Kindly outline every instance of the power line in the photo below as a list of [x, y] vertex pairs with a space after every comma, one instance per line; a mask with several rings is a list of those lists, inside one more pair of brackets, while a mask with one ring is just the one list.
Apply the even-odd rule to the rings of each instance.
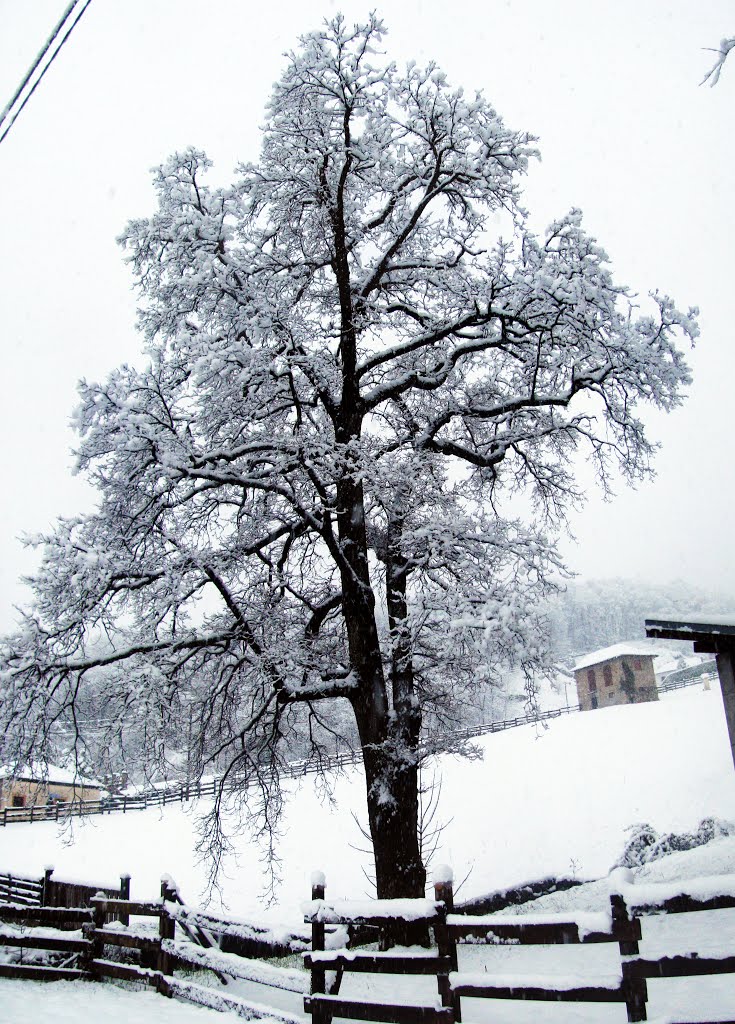
[[78, 0], [73, 0], [68, 6], [62, 17], [47, 40], [43, 48], [36, 57], [35, 61], [23, 79], [10, 101], [5, 108], [0, 116], [0, 126], [16, 102], [47, 51], [72, 11]]
[[[77, 5], [78, 0], [74, 0], [68, 6], [59, 22], [56, 26], [10, 101], [3, 111], [0, 117], [1, 126], [24, 90], [54, 40], [67, 21]], [[51, 65], [92, 1], [86, 0], [81, 9], [61, 40], [27, 94], [0, 137], [0, 143], [3, 142]]]

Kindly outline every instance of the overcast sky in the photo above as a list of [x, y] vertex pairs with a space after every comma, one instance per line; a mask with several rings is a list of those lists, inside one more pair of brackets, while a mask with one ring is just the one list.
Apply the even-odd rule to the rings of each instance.
[[[577, 542], [564, 544], [570, 567], [584, 577], [628, 576], [662, 582], [675, 579], [735, 593], [733, 527], [733, 436], [735, 241], [734, 156], [735, 58], [725, 68], [717, 88], [698, 87], [721, 38], [735, 34], [735, 8], [730, 0], [510, 0], [475, 4], [464, 0], [403, 0], [397, 4], [221, 0], [94, 0], [0, 149], [0, 276], [2, 523], [0, 534], [0, 632], [12, 625], [12, 606], [25, 600], [16, 578], [34, 564], [17, 537], [49, 529], [55, 518], [89, 507], [91, 496], [82, 480], [71, 477], [73, 435], [69, 427], [78, 378], [99, 379], [120, 362], [140, 360], [131, 278], [114, 240], [128, 219], [153, 212], [149, 169], [175, 150], [196, 144], [215, 161], [215, 180], [227, 181], [237, 160], [257, 159], [265, 101], [297, 37], [340, 9], [350, 21], [361, 20], [374, 5], [387, 24], [386, 50], [396, 60], [436, 61], [456, 84], [483, 89], [511, 128], [538, 134], [543, 157], [527, 178], [526, 203], [538, 228], [577, 205], [589, 229], [609, 251], [617, 279], [644, 295], [655, 287], [674, 296], [680, 306], [700, 305], [702, 336], [690, 359], [695, 378], [686, 404], [670, 416], [646, 415], [652, 437], [661, 442], [656, 479], [605, 504], [594, 493], [574, 524]], [[4, 106], [66, 5], [66, 0], [0, 0], [0, 107]]]

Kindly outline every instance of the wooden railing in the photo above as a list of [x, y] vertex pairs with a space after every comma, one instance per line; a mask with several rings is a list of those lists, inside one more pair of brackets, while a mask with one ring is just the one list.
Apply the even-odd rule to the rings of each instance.
[[[221, 919], [184, 906], [175, 888], [168, 880], [162, 882], [160, 899], [134, 900], [101, 894], [91, 898], [89, 907], [66, 908], [12, 905], [0, 906], [0, 947], [59, 955], [64, 964], [12, 963], [0, 956], [0, 976], [48, 981], [85, 977], [93, 980], [118, 979], [143, 982], [164, 993], [215, 1008], [232, 1010], [249, 1019], [262, 1015], [262, 1006], [173, 974], [178, 963], [212, 972], [224, 988], [234, 978], [300, 994], [308, 990], [308, 976], [304, 971], [280, 968], [253, 958], [222, 951], [219, 947], [223, 935], [256, 937], [260, 955], [270, 957], [307, 948], [308, 936], [306, 932], [268, 938], [266, 929], [243, 921]], [[158, 919], [158, 936], [141, 930], [134, 919], [142, 917]], [[285, 1024], [298, 1024], [298, 1017], [270, 1008], [267, 1015]], [[138, 953], [138, 962], [129, 962], [130, 950]], [[116, 958], [117, 949], [127, 951], [126, 959]], [[177, 927], [183, 935], [177, 938]]]
[[[219, 791], [223, 780], [215, 777], [204, 781], [186, 781], [148, 789], [137, 794], [116, 795], [94, 800], [78, 800], [68, 803], [57, 801], [51, 804], [3, 808], [0, 812], [0, 826], [23, 822], [62, 821], [78, 816], [132, 811], [215, 796]], [[445, 735], [445, 739], [470, 739], [526, 725], [544, 722], [581, 711], [579, 704], [573, 704], [503, 720], [453, 730]], [[320, 757], [284, 763], [278, 766], [279, 775], [289, 778], [296, 778], [323, 771], [332, 771], [362, 763], [362, 752], [357, 748], [337, 754], [325, 754]], [[700, 683], [700, 678], [659, 685], [659, 693]], [[234, 776], [225, 781], [225, 791], [238, 789], [244, 783], [242, 778]]]
[[[305, 920], [312, 928], [312, 952], [304, 956], [311, 973], [310, 992], [303, 1005], [315, 1024], [329, 1024], [333, 1016], [401, 1024], [451, 1024], [462, 1020], [462, 998], [481, 999], [625, 1004], [628, 1022], [647, 1020], [647, 979], [735, 974], [735, 955], [701, 956], [696, 949], [682, 956], [640, 957], [641, 919], [650, 914], [710, 911], [735, 907], [735, 875], [717, 880], [720, 891], [714, 895], [712, 881], [686, 884], [681, 892], [671, 885], [636, 887], [627, 882], [611, 893], [608, 913], [472, 917], [453, 913], [452, 881], [445, 880], [435, 885], [435, 900], [375, 901], [371, 904], [326, 901], [322, 882], [315, 884]], [[620, 967], [608, 977], [590, 971], [587, 976], [496, 975], [458, 970], [458, 945], [467, 940], [489, 946], [617, 943]], [[388, 932], [397, 924], [423, 925], [433, 930], [437, 952], [361, 953], [344, 949], [325, 951], [323, 931], [326, 922], [348, 925], [371, 925]], [[440, 1006], [371, 1002], [339, 994], [343, 975], [352, 971], [435, 976]], [[327, 971], [336, 971], [335, 979], [327, 991]]]
[[43, 901], [44, 880], [6, 873], [0, 875], [0, 904], [10, 903], [29, 906], [41, 906]]
[[[223, 780], [215, 777], [202, 781], [180, 782], [146, 790], [137, 794], [116, 795], [94, 800], [78, 800], [70, 803], [56, 802], [52, 804], [21, 807], [4, 807], [0, 813], [0, 825], [49, 821], [64, 821], [71, 817], [119, 812], [127, 812], [215, 796], [219, 791]], [[296, 778], [324, 771], [332, 771], [362, 764], [362, 750], [352, 749], [338, 754], [324, 754], [318, 757], [278, 765], [279, 774], [288, 778]], [[482, 724], [454, 731], [450, 734], [451, 738], [471, 738], [548, 720], [579, 711], [578, 704], [496, 722]], [[225, 781], [225, 790], [235, 790], [243, 785], [243, 779], [236, 775]]]
[[111, 897], [128, 898], [130, 891], [130, 875], [121, 875], [120, 886], [94, 885], [52, 877], [55, 869], [47, 868], [42, 878], [33, 878], [8, 873], [0, 874], [0, 909], [7, 904], [34, 907], [57, 908], [70, 907], [74, 908], [91, 906], [91, 898], [102, 893]]

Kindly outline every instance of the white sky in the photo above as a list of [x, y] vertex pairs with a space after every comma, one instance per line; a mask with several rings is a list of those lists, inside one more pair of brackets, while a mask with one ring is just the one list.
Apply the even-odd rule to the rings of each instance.
[[[697, 87], [714, 56], [702, 50], [735, 33], [735, 8], [729, 0], [508, 0], [473, 4], [470, 0], [403, 0], [377, 7], [390, 29], [385, 48], [396, 61], [434, 59], [456, 84], [483, 89], [511, 128], [537, 133], [544, 158], [527, 179], [526, 203], [539, 227], [576, 205], [585, 211], [585, 225], [610, 252], [617, 279], [644, 294], [654, 286], [673, 295], [681, 307], [700, 305], [702, 336], [691, 358], [695, 379], [686, 405], [669, 417], [647, 415], [652, 437], [662, 442], [657, 479], [604, 505], [594, 494], [574, 526], [578, 543], [566, 545], [571, 568], [586, 576], [630, 576], [662, 582], [674, 578], [734, 592], [735, 546], [732, 542], [733, 457], [731, 449], [735, 360], [730, 302], [734, 276], [735, 204], [733, 200], [735, 60], [726, 65], [717, 88]], [[21, 533], [48, 530], [56, 516], [88, 507], [91, 493], [70, 472], [73, 437], [68, 425], [79, 377], [98, 379], [120, 362], [136, 360], [140, 347], [134, 326], [135, 297], [115, 239], [128, 219], [154, 211], [148, 168], [190, 143], [205, 149], [215, 163], [215, 177], [227, 181], [237, 160], [257, 159], [265, 100], [297, 36], [341, 9], [349, 20], [363, 19], [372, 3], [276, 0], [258, 5], [232, 0], [94, 0], [0, 149], [0, 336], [2, 347], [0, 593], [0, 633], [12, 624], [12, 605], [25, 599], [16, 577], [34, 564], [17, 539]], [[67, 0], [0, 0], [0, 108], [4, 106], [63, 10]]]

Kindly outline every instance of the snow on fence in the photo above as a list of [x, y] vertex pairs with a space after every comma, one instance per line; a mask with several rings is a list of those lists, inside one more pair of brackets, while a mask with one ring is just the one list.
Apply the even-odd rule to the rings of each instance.
[[118, 896], [122, 898], [129, 896], [130, 886], [130, 875], [121, 876], [119, 888], [115, 886], [93, 885], [76, 880], [64, 880], [53, 877], [54, 868], [48, 867], [42, 878], [31, 878], [8, 873], [0, 874], [0, 909], [6, 904], [34, 907], [89, 907], [92, 897], [102, 892], [111, 897]]
[[43, 879], [7, 874], [0, 874], [0, 904], [10, 903], [31, 906], [38, 906], [42, 905]]
[[[314, 1024], [329, 1024], [333, 1016], [400, 1024], [453, 1024], [462, 1020], [462, 998], [625, 1004], [628, 1022], [647, 1020], [647, 979], [735, 974], [735, 955], [699, 956], [697, 950], [682, 956], [640, 957], [641, 919], [646, 914], [709, 911], [735, 907], [735, 876], [725, 876], [682, 885], [660, 884], [633, 886], [628, 872], [612, 878], [609, 912], [512, 916], [491, 915], [473, 916], [454, 913], [451, 874], [447, 871], [435, 885], [435, 901], [326, 901], [323, 875], [315, 878], [305, 920], [312, 928], [312, 951], [304, 956], [311, 973], [310, 991], [303, 1002]], [[609, 943], [618, 943], [620, 970], [606, 974], [538, 975], [478, 973], [458, 970], [458, 946], [464, 941], [492, 946]], [[422, 924], [433, 930], [437, 952], [409, 950], [363, 953], [347, 949], [324, 950], [324, 922], [353, 926], [370, 925], [389, 933], [399, 926]], [[340, 996], [343, 975], [352, 971], [380, 974], [435, 975], [438, 997], [434, 1005], [378, 1002]], [[328, 985], [327, 971], [336, 972]]]
[[[211, 971], [224, 989], [232, 978], [303, 995], [305, 1007], [315, 1024], [328, 1024], [334, 1016], [403, 1024], [453, 1024], [461, 1021], [463, 998], [624, 1004], [629, 1021], [646, 1021], [647, 979], [735, 974], [735, 955], [723, 948], [705, 957], [695, 950], [685, 955], [641, 957], [642, 920], [648, 914], [693, 912], [735, 908], [735, 875], [682, 882], [632, 885], [629, 871], [614, 875], [608, 912], [532, 915], [467, 915], [454, 911], [451, 873], [444, 870], [435, 885], [434, 900], [327, 901], [323, 875], [313, 877], [312, 902], [304, 908], [311, 933], [269, 929], [240, 920], [220, 918], [185, 905], [169, 878], [163, 879], [160, 898], [140, 901], [100, 893], [90, 899], [91, 907], [44, 907], [15, 902], [0, 906], [0, 945], [17, 950], [25, 963], [0, 962], [0, 976], [50, 980], [80, 977], [134, 981], [153, 985], [159, 992], [250, 1017], [269, 1015], [286, 1024], [294, 1024], [294, 1016], [173, 974], [177, 964]], [[465, 942], [490, 946], [617, 943], [620, 968], [607, 974], [591, 971], [565, 975], [491, 974], [459, 969]], [[419, 1005], [352, 998], [339, 993], [344, 975], [354, 972], [434, 978], [436, 997]], [[308, 973], [277, 967], [257, 958], [303, 949]], [[415, 930], [434, 933], [434, 949], [390, 948], [390, 941], [402, 941]], [[349, 949], [350, 937], [368, 930], [384, 939], [379, 950]], [[226, 939], [245, 943], [258, 954], [245, 956], [222, 949]], [[126, 962], [109, 954], [116, 949], [137, 950], [139, 963]], [[158, 936], [133, 920], [144, 916], [158, 919]], [[78, 890], [92, 888], [74, 882]]]
[[[91, 898], [89, 907], [49, 907], [9, 904], [0, 907], [0, 945], [17, 951], [26, 962], [12, 963], [0, 956], [0, 976], [49, 981], [83, 977], [100, 981], [110, 978], [147, 983], [165, 995], [173, 995], [205, 1006], [236, 1011], [249, 1019], [266, 1015], [287, 1024], [295, 1024], [295, 1016], [257, 1004], [192, 981], [173, 977], [177, 963], [210, 971], [224, 987], [234, 978], [302, 995], [308, 988], [308, 975], [302, 971], [285, 969], [220, 949], [224, 937], [245, 941], [262, 956], [269, 957], [306, 948], [309, 934], [269, 929], [243, 921], [222, 919], [185, 906], [171, 880], [163, 879], [160, 898], [152, 900], [130, 900], [128, 886], [125, 898], [100, 892]], [[158, 936], [133, 920], [142, 917], [158, 919]], [[139, 962], [129, 962], [130, 950], [137, 951]], [[124, 961], [113, 952], [120, 949], [127, 951]], [[185, 937], [176, 937], [177, 926]]]

